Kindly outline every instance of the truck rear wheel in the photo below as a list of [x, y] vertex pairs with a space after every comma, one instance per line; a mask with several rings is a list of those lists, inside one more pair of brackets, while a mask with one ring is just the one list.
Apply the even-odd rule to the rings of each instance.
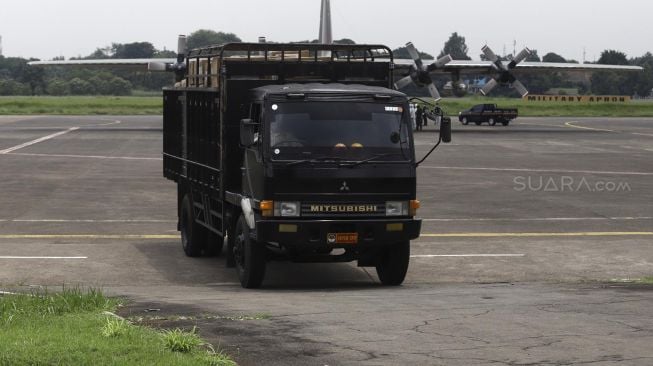
[[197, 224], [194, 219], [192, 207], [189, 195], [185, 195], [182, 202], [179, 215], [182, 246], [185, 253], [188, 257], [198, 257], [202, 255], [203, 247], [205, 243], [205, 235], [204, 228]]
[[266, 250], [264, 246], [250, 238], [250, 230], [246, 222], [245, 218], [241, 215], [236, 226], [234, 247], [233, 252], [235, 264], [242, 287], [252, 289], [260, 287], [264, 279], [266, 264]]
[[377, 259], [376, 269], [379, 279], [384, 286], [398, 286], [402, 284], [405, 278], [409, 264], [410, 254], [410, 242], [406, 241], [392, 245], [387, 248], [381, 253]]
[[491, 126], [495, 126], [496, 124], [496, 120], [494, 118], [490, 118], [488, 121], [489, 125]]

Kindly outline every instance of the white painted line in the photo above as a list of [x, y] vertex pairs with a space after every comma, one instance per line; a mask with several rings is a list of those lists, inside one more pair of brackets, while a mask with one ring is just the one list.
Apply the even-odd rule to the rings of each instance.
[[133, 160], [156, 161], [162, 161], [162, 158], [146, 157], [128, 157], [106, 156], [82, 155], [51, 154], [24, 153], [10, 153], [10, 155], [22, 156], [45, 157], [55, 157], [68, 158], [91, 159], [114, 160]]
[[79, 127], [74, 127], [67, 130], [56, 133], [33, 140], [20, 145], [19, 145], [0, 151], [0, 154], [7, 154], [20, 149], [39, 143], [45, 141], [55, 138], [68, 133], [79, 129]]
[[453, 258], [476, 257], [481, 257], [481, 258], [485, 257], [489, 258], [512, 257], [525, 257], [525, 254], [448, 254], [444, 255], [412, 255], [411, 258]]
[[573, 128], [590, 130], [604, 132], [617, 132], [613, 130], [603, 129], [593, 128], [575, 125], [574, 124], [574, 123], [578, 123], [577, 121], [573, 121], [571, 122], [567, 122], [566, 121], [565, 126]]
[[139, 219], [132, 220], [126, 219], [104, 220], [82, 219], [20, 219], [6, 220], [0, 219], [0, 222], [28, 223], [167, 223], [178, 222], [175, 220], [137, 220]]
[[653, 137], [653, 134], [639, 133], [632, 133], [633, 135], [644, 136]]
[[613, 175], [622, 175], [645, 176], [653, 176], [653, 172], [627, 172], [605, 171], [568, 170], [558, 169], [534, 169], [512, 168], [496, 168], [474, 167], [463, 167], [441, 166], [420, 166], [421, 169], [455, 170], [485, 171], [514, 172], [541, 173], [552, 173], [575, 174]]
[[630, 221], [653, 220], [653, 217], [574, 217], [567, 218], [563, 217], [552, 217], [550, 218], [534, 218], [512, 219], [506, 219], [498, 218], [494, 219], [490, 218], [444, 218], [422, 219], [425, 222], [511, 222], [548, 221], [552, 221], [556, 222], [563, 221]]
[[0, 259], [8, 259], [15, 260], [13, 259], [42, 260], [73, 260], [88, 259], [88, 257], [64, 257], [44, 256], [0, 256]]

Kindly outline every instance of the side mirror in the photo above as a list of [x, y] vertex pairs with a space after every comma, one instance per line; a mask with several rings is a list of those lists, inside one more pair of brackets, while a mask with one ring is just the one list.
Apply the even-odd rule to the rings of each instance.
[[440, 136], [442, 140], [442, 142], [446, 143], [450, 143], [452, 140], [452, 135], [451, 118], [447, 117], [443, 117], [441, 120], [440, 129]]
[[256, 130], [257, 124], [251, 119], [242, 119], [240, 122], [240, 144], [245, 147], [249, 147], [253, 145], [258, 142], [258, 134]]

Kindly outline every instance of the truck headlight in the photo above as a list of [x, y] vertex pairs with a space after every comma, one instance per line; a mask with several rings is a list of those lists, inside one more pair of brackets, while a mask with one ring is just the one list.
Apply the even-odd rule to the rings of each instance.
[[386, 216], [408, 216], [408, 202], [404, 201], [390, 201], [386, 202]]
[[274, 216], [279, 217], [300, 217], [300, 210], [301, 204], [298, 202], [274, 202]]

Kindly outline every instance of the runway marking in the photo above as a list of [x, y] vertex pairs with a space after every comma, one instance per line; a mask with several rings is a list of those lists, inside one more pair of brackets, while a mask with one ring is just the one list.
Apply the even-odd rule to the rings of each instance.
[[470, 257], [486, 257], [490, 258], [501, 257], [525, 257], [525, 254], [448, 254], [444, 255], [411, 255], [411, 258], [449, 258]]
[[422, 221], [429, 222], [502, 222], [518, 222], [541, 221], [614, 221], [630, 221], [649, 220], [653, 220], [653, 217], [571, 217], [567, 218], [563, 217], [553, 217], [549, 218], [534, 218], [512, 219], [508, 219], [498, 218], [494, 219], [490, 218], [449, 218], [451, 219], [444, 218], [422, 219]]
[[524, 172], [539, 173], [552, 173], [575, 174], [613, 175], [622, 175], [645, 176], [653, 176], [653, 172], [628, 172], [606, 171], [597, 171], [575, 170], [551, 169], [535, 169], [513, 168], [496, 168], [474, 167], [462, 167], [440, 166], [420, 166], [420, 168], [425, 169], [452, 170], [461, 170], [484, 171]]
[[5, 219], [0, 219], [0, 222], [28, 223], [169, 223], [178, 222], [175, 220], [141, 220], [137, 219], [133, 220], [126, 219], [104, 220], [82, 219], [11, 219], [13, 220]]
[[1, 259], [10, 260], [16, 260], [20, 259], [33, 260], [75, 260], [88, 259], [88, 257], [80, 257], [82, 256], [74, 257], [64, 257], [44, 256], [0, 256], [0, 261]]
[[9, 153], [9, 155], [23, 156], [44, 157], [54, 157], [69, 158], [90, 159], [113, 160], [135, 160], [158, 161], [162, 161], [162, 158], [146, 157], [130, 157], [108, 156], [82, 155], [53, 154], [24, 153]]
[[452, 238], [472, 238], [495, 237], [606, 237], [629, 236], [653, 236], [653, 232], [577, 232], [547, 233], [543, 232], [537, 233], [484, 233], [480, 232], [478, 233], [453, 233], [431, 234], [421, 234], [421, 237]]
[[634, 135], [644, 136], [653, 137], [653, 134], [639, 133], [631, 133]]
[[5, 235], [0, 235], [0, 239], [80, 239], [97, 240], [102, 239], [125, 240], [152, 240], [175, 239], [179, 239], [181, 235], [106, 235], [100, 234], [98, 235], [90, 234], [20, 234], [9, 234]]
[[45, 141], [61, 136], [70, 132], [75, 131], [79, 129], [79, 127], [74, 127], [66, 130], [62, 131], [46, 136], [24, 143], [4, 150], [0, 150], [0, 154], [7, 154], [20, 149]]
[[579, 123], [576, 121], [572, 121], [570, 122], [566, 122], [565, 125], [567, 127], [590, 130], [604, 132], [617, 132], [617, 131], [605, 129], [602, 129], [587, 127], [582, 126], [574, 125], [574, 123]]

